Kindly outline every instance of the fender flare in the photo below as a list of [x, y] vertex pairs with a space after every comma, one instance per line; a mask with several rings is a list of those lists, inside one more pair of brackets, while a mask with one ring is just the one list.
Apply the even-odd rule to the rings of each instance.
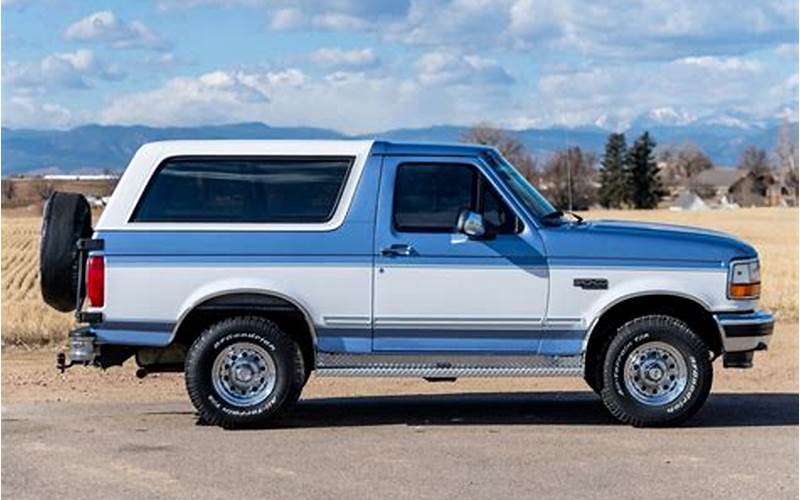
[[597, 313], [593, 315], [582, 344], [582, 353], [586, 353], [587, 347], [597, 325], [604, 315], [616, 306], [633, 299], [650, 297], [651, 296], [668, 296], [691, 301], [704, 309], [707, 313], [713, 317], [710, 305], [701, 299], [693, 295], [672, 290], [653, 289], [653, 290], [635, 292], [618, 297], [603, 306]]
[[170, 344], [174, 341], [181, 327], [188, 316], [206, 303], [213, 301], [213, 300], [232, 295], [251, 295], [258, 296], [262, 298], [272, 298], [281, 300], [287, 302], [301, 312], [309, 330], [312, 341], [312, 355], [315, 360], [318, 343], [316, 329], [313, 321], [308, 309], [298, 300], [276, 291], [254, 288], [239, 288], [235, 289], [222, 290], [205, 295], [194, 301], [187, 307], [185, 307], [178, 320], [173, 328], [169, 341]]

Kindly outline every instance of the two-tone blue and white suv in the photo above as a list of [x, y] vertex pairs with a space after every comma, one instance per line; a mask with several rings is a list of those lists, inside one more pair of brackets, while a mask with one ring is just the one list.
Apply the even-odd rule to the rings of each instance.
[[47, 205], [43, 229], [42, 288], [46, 301], [62, 310], [75, 310], [84, 326], [70, 333], [70, 362], [112, 367], [135, 355], [141, 377], [151, 372], [184, 371], [189, 395], [203, 421], [228, 427], [269, 422], [295, 403], [309, 375], [422, 377], [430, 380], [504, 376], [582, 376], [618, 420], [636, 425], [671, 425], [692, 416], [706, 400], [712, 381], [712, 361], [721, 356], [725, 367], [752, 367], [753, 352], [766, 348], [772, 332], [773, 316], [757, 309], [760, 286], [758, 257], [752, 246], [724, 234], [676, 226], [585, 220], [559, 212], [493, 148], [469, 145], [404, 144], [378, 141], [183, 141], [146, 144], [136, 153], [94, 230], [81, 197], [58, 192]]

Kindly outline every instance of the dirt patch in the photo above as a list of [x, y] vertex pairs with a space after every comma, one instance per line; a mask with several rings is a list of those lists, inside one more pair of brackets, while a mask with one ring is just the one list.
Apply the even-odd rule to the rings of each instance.
[[[124, 366], [103, 371], [94, 368], [74, 367], [61, 376], [55, 369], [55, 350], [39, 350], [27, 351], [4, 347], [2, 354], [2, 404], [65, 401], [165, 401], [186, 398], [182, 374], [155, 374], [139, 380], [135, 375], [135, 364], [131, 360]], [[462, 379], [452, 383], [430, 383], [417, 379], [320, 378], [312, 377], [303, 393], [303, 398], [313, 398], [382, 395], [481, 392], [521, 392], [587, 390], [581, 379], [538, 378], [518, 379]], [[798, 392], [798, 327], [796, 323], [783, 322], [778, 324], [769, 351], [756, 354], [755, 367], [749, 370], [722, 369], [721, 359], [715, 362], [715, 378], [713, 390], [717, 392]]]

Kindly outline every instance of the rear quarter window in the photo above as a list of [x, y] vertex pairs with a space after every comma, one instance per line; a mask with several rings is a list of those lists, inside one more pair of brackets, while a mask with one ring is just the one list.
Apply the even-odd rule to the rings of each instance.
[[207, 222], [256, 223], [317, 223], [329, 221], [335, 212], [354, 159], [350, 157], [310, 158], [261, 157], [177, 157], [165, 160], [155, 171], [131, 218], [131, 222]]

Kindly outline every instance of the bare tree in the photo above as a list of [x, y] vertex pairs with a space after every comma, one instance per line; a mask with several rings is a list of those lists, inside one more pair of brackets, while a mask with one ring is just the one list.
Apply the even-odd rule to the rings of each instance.
[[39, 179], [34, 181], [32, 186], [35, 193], [39, 196], [42, 201], [46, 200], [56, 191], [55, 186], [53, 183], [44, 179]]
[[9, 201], [13, 200], [16, 196], [16, 189], [15, 182], [9, 179], [2, 179], [0, 186], [0, 190], [2, 193], [2, 201]]
[[772, 201], [770, 197], [770, 188], [774, 185], [775, 181], [772, 170], [766, 151], [751, 145], [745, 149], [741, 156], [738, 167], [748, 172], [745, 176], [731, 186], [729, 192], [733, 200], [741, 206], [762, 206], [769, 205]]
[[465, 132], [460, 139], [463, 142], [494, 146], [503, 156], [507, 160], [522, 174], [531, 182], [538, 182], [538, 178], [535, 159], [520, 140], [509, 132], [496, 127], [489, 123], [480, 123]]
[[680, 187], [688, 187], [695, 190], [700, 188], [695, 181], [696, 176], [703, 171], [712, 168], [713, 164], [709, 157], [694, 143], [687, 142], [680, 145], [667, 147], [658, 153], [658, 161], [661, 167], [661, 178], [665, 187], [672, 189]]
[[746, 148], [742, 154], [738, 166], [742, 169], [757, 176], [762, 176], [767, 174], [771, 171], [771, 166], [766, 151], [755, 146], [750, 145]]
[[792, 127], [785, 121], [780, 128], [775, 150], [775, 155], [777, 162], [777, 166], [782, 182], [781, 190], [785, 190], [789, 202], [796, 206], [798, 202], [798, 150], [797, 135], [792, 131]]
[[597, 172], [596, 168], [597, 160], [595, 154], [583, 151], [580, 147], [572, 147], [566, 150], [556, 152], [547, 160], [543, 172], [543, 184], [542, 188], [550, 201], [563, 210], [585, 210], [597, 202], [597, 185], [596, 180]]

